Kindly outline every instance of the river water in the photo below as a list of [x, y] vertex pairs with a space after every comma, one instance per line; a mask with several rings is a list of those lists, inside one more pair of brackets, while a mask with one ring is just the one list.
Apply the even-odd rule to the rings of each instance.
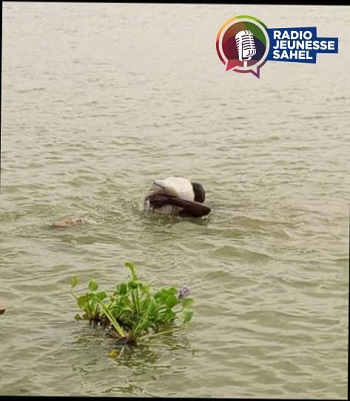
[[[59, 395], [220, 397], [347, 398], [349, 260], [350, 8], [335, 6], [297, 6], [174, 4], [25, 3], [3, 2], [1, 183], [0, 210], [0, 303], [7, 310], [0, 318], [0, 395]], [[134, 261], [141, 279], [156, 287], [189, 285], [194, 302], [194, 318], [186, 331], [154, 341], [116, 359], [107, 355], [113, 344], [103, 332], [73, 318], [79, 310], [69, 290], [72, 276], [78, 276], [83, 291], [89, 279], [95, 278], [105, 290], [128, 277], [123, 262]], [[268, 27], [317, 26], [319, 36], [339, 38], [339, 54], [318, 54], [317, 64], [269, 62], [261, 69], [260, 80], [250, 74], [226, 72], [215, 51], [216, 33], [226, 20], [242, 13], [260, 18]], [[204, 185], [211, 214], [200, 220], [171, 218], [143, 213], [142, 201], [153, 179], [173, 175], [185, 176]], [[53, 229], [51, 224], [66, 217], [82, 217], [87, 223], [64, 229]]]

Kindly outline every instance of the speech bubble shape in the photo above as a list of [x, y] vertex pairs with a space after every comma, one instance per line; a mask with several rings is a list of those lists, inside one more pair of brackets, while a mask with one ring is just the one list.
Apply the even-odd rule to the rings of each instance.
[[238, 67], [241, 63], [238, 59], [234, 59], [232, 60], [227, 60], [226, 67], [226, 71], [228, 71], [232, 69], [232, 70], [236, 67]]
[[247, 72], [250, 72], [259, 79], [260, 79], [260, 73], [261, 65], [257, 65], [259, 66], [252, 66], [252, 68]]
[[226, 64], [226, 71], [232, 70], [233, 71], [243, 73], [251, 73], [255, 76], [260, 79], [260, 70], [262, 66], [266, 63], [266, 60], [260, 60], [255, 64], [249, 67], [249, 68], [245, 67], [244, 70], [240, 65], [241, 61], [235, 59], [233, 60], [228, 60]]
[[[266, 63], [266, 59], [269, 51], [269, 37], [266, 31], [267, 27], [259, 20], [257, 18], [246, 15], [242, 15], [230, 19], [222, 26], [217, 35], [216, 40], [216, 47], [217, 53], [221, 61], [225, 66], [225, 70], [227, 71], [231, 70], [236, 72], [247, 73], [249, 72], [258, 78], [260, 78], [260, 68]], [[258, 58], [254, 64], [249, 63], [250, 66], [242, 65], [242, 61], [239, 58], [238, 48], [232, 48], [228, 41], [233, 45], [238, 42], [234, 40], [236, 32], [248, 29], [253, 33]]]

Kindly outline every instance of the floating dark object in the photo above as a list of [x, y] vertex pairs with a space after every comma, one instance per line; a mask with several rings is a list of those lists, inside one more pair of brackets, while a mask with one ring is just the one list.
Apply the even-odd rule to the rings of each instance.
[[211, 208], [203, 204], [205, 200], [205, 191], [203, 186], [199, 183], [192, 182], [186, 178], [178, 177], [169, 177], [167, 178], [154, 180], [151, 190], [151, 194], [147, 195], [144, 201], [144, 206], [146, 210], [163, 214], [177, 215], [183, 217], [200, 217], [210, 214]]

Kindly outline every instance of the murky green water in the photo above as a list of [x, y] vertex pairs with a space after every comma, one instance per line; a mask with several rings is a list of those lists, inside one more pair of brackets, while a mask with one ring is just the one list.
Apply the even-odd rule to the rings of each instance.
[[[0, 394], [221, 397], [347, 398], [349, 223], [349, 145], [350, 123], [349, 115], [350, 11], [344, 7], [258, 6], [56, 3], [6, 3], [3, 8], [2, 147], [0, 214], [0, 303], [8, 309], [0, 318]], [[134, 260], [141, 278], [157, 287], [189, 285], [195, 302], [195, 318], [187, 331], [149, 344], [115, 360], [106, 356], [114, 344], [103, 333], [73, 319], [78, 310], [69, 292], [71, 277], [77, 275], [82, 284], [95, 277], [105, 289], [128, 276], [123, 261]], [[339, 36], [339, 55], [318, 54], [317, 65], [268, 62], [262, 69], [260, 81], [250, 74], [226, 73], [215, 52], [215, 33], [228, 18], [245, 13], [261, 19], [268, 27], [317, 26], [319, 36]], [[144, 214], [141, 202], [153, 179], [174, 174], [188, 177], [204, 184], [212, 213], [201, 221], [172, 219]], [[49, 225], [67, 216], [84, 217], [88, 224], [56, 230]]]

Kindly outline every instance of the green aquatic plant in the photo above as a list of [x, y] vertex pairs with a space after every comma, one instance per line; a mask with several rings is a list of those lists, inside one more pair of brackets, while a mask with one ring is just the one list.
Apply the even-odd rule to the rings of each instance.
[[[130, 270], [130, 276], [128, 282], [118, 283], [113, 292], [100, 291], [98, 281], [90, 280], [88, 284], [88, 292], [79, 296], [74, 293], [73, 288], [78, 285], [78, 277], [72, 277], [71, 292], [75, 298], [79, 307], [83, 311], [82, 315], [76, 313], [75, 318], [79, 320], [87, 320], [92, 324], [110, 328], [112, 335], [117, 338], [119, 344], [136, 345], [136, 341], [143, 340], [150, 337], [172, 332], [181, 329], [191, 321], [193, 314], [191, 307], [194, 301], [189, 296], [189, 290], [186, 286], [179, 291], [174, 287], [163, 288], [155, 293], [149, 284], [142, 283], [138, 278], [135, 266], [129, 262], [125, 262], [125, 266]], [[176, 327], [175, 322], [179, 318], [183, 321]]]

